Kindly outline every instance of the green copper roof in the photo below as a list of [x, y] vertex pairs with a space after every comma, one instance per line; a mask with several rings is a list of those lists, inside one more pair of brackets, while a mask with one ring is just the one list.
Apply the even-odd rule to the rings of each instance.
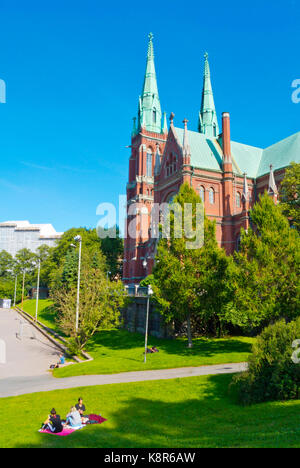
[[246, 172], [247, 176], [252, 178], [256, 178], [259, 166], [263, 153], [263, 149], [247, 145], [232, 141], [231, 144], [231, 150], [233, 165], [234, 172], [241, 175]]
[[[249, 178], [257, 178], [270, 172], [270, 166], [272, 163], [274, 171], [287, 166], [293, 161], [300, 162], [300, 132], [299, 132], [269, 147], [264, 150], [260, 148], [247, 145], [232, 141], [231, 148], [233, 167], [233, 172], [242, 176], [245, 172]], [[191, 159], [191, 165], [199, 168], [211, 170], [222, 170], [222, 160], [221, 139], [210, 138], [203, 134], [188, 130], [187, 134], [190, 147]], [[183, 144], [184, 130], [180, 128], [174, 128], [176, 134], [181, 145]]]
[[[191, 165], [195, 167], [203, 168], [220, 171], [222, 163], [222, 154], [216, 139], [206, 137], [206, 135], [188, 130], [187, 132], [190, 149], [191, 157]], [[184, 130], [180, 128], [174, 128], [177, 136], [182, 146], [183, 143]]]
[[138, 122], [138, 129], [144, 128], [149, 131], [158, 133], [162, 133], [162, 115], [158, 92], [154, 60], [153, 38], [153, 34], [149, 33], [149, 38], [146, 69], [142, 93], [139, 99]]
[[263, 152], [263, 156], [260, 162], [257, 177], [264, 175], [270, 171], [270, 165], [273, 164], [273, 170], [279, 169], [287, 166], [294, 161], [300, 164], [300, 132], [299, 132], [267, 148]]
[[209, 54], [205, 53], [204, 75], [201, 108], [199, 115], [199, 122], [198, 126], [199, 132], [205, 134], [209, 137], [214, 137], [218, 136], [219, 132], [218, 122], [216, 112], [211, 82], [210, 73], [210, 69], [208, 59], [208, 55]]

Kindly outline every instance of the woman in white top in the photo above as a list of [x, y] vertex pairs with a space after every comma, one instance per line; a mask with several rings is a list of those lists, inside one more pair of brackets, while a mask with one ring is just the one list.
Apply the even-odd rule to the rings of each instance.
[[73, 427], [80, 426], [82, 423], [82, 418], [79, 412], [75, 407], [71, 407], [71, 409], [66, 418], [66, 424], [67, 424]]

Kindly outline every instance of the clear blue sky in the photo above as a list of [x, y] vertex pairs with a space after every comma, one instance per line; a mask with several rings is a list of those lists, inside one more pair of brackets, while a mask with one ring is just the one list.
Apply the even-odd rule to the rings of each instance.
[[26, 219], [33, 223], [52, 223], [59, 232], [74, 226], [94, 227], [97, 223], [96, 208], [100, 202], [117, 202], [118, 195], [124, 193], [127, 180], [130, 137], [133, 117], [137, 112], [138, 97], [141, 91], [146, 60], [147, 36], [151, 30], [154, 34], [155, 60], [162, 111], [175, 112], [175, 124], [180, 125], [184, 117], [189, 118], [189, 128], [196, 129], [201, 96], [204, 51], [208, 50], [216, 105], [220, 123], [221, 112], [230, 111], [233, 139], [251, 145], [265, 147], [300, 130], [300, 105], [291, 103], [292, 81], [300, 78], [299, 35], [300, 13], [299, 0], [271, 1], [266, 0], [236, 1], [179, 1], [165, 2], [70, 0], [45, 2], [30, 0], [0, 0], [0, 79], [5, 80], [7, 87], [7, 104], [0, 104], [0, 156], [1, 160], [0, 189], [1, 204], [0, 221]]

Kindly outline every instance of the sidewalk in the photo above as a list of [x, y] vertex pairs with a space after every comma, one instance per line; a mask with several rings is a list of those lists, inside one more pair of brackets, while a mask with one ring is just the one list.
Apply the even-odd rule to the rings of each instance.
[[198, 376], [204, 375], [233, 373], [245, 371], [247, 367], [247, 363], [234, 363], [232, 364], [212, 365], [208, 366], [155, 370], [148, 371], [128, 372], [113, 374], [82, 376], [72, 377], [60, 379], [54, 378], [52, 374], [28, 377], [12, 377], [4, 379], [0, 379], [0, 398], [21, 395], [29, 393], [43, 392], [61, 389], [68, 389], [83, 386], [89, 386], [124, 383], [143, 381], [160, 380]]

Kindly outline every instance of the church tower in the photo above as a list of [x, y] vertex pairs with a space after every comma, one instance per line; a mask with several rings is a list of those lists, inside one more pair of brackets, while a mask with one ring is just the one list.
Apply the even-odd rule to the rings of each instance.
[[129, 179], [127, 185], [127, 216], [125, 230], [123, 281], [127, 284], [139, 283], [141, 279], [147, 276], [147, 270], [152, 271], [153, 259], [146, 256], [146, 252], [150, 241], [150, 215], [154, 200], [154, 174], [160, 162], [164, 149], [168, 131], [166, 120], [166, 113], [162, 114], [158, 91], [154, 59], [153, 34], [150, 32], [148, 46], [146, 68], [143, 84], [142, 92], [139, 98], [138, 107], [138, 118], [133, 118], [133, 127], [131, 139], [131, 154], [129, 162]]

